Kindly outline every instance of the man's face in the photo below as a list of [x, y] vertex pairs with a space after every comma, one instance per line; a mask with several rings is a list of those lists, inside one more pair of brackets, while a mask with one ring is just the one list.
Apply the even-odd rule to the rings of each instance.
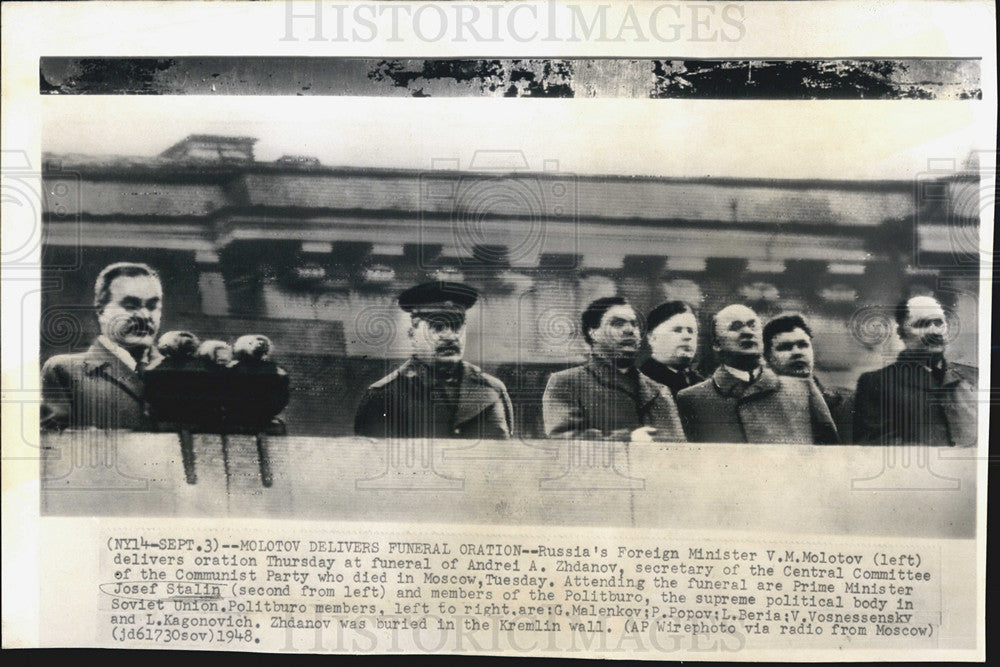
[[906, 320], [899, 328], [899, 335], [908, 350], [933, 354], [939, 354], [944, 352], [948, 333], [948, 325], [943, 309], [938, 301], [932, 297], [922, 296], [911, 298], [908, 302], [908, 314]]
[[640, 332], [636, 313], [630, 305], [616, 305], [608, 309], [603, 315], [598, 327], [590, 330], [590, 336], [593, 342], [592, 347], [597, 354], [610, 358], [625, 359], [634, 359], [639, 349], [640, 339]]
[[715, 330], [716, 339], [713, 346], [718, 353], [743, 356], [759, 356], [762, 352], [762, 333], [759, 319], [754, 311], [743, 305], [732, 305], [720, 310], [716, 317]]
[[661, 323], [647, 335], [653, 358], [660, 362], [676, 368], [685, 368], [690, 365], [696, 351], [698, 331], [698, 323], [692, 312], [684, 312], [675, 315]]
[[427, 362], [457, 362], [462, 359], [466, 340], [465, 314], [450, 312], [413, 315], [409, 332], [415, 357]]
[[803, 377], [810, 377], [813, 371], [814, 357], [811, 338], [803, 329], [797, 328], [792, 331], [779, 333], [773, 337], [768, 362], [772, 369], [780, 375], [785, 375]]
[[151, 276], [119, 276], [112, 280], [109, 286], [110, 300], [98, 313], [98, 320], [102, 334], [124, 348], [131, 349], [152, 346], [160, 325], [162, 313], [162, 290], [159, 280]]

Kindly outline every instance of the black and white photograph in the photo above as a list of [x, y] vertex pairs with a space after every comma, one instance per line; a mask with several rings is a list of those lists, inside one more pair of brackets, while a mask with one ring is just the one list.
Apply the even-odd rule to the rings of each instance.
[[[47, 528], [41, 539], [94, 552], [72, 589], [91, 592], [60, 604], [92, 609], [97, 618], [71, 634], [80, 645], [260, 651], [474, 653], [653, 659], [710, 651], [700, 659], [804, 659], [849, 660], [880, 655], [973, 656], [982, 650], [980, 572], [991, 391], [988, 373], [996, 130], [995, 53], [919, 41], [937, 16], [965, 20], [987, 6], [913, 2], [911, 47], [817, 51], [806, 36], [787, 39], [801, 48], [748, 50], [740, 41], [757, 26], [802, 20], [806, 34], [824, 16], [850, 26], [851, 9], [829, 2], [810, 21], [780, 3], [561, 4], [542, 22], [537, 4], [419, 3], [388, 13], [389, 3], [245, 3], [233, 22], [266, 17], [277, 50], [199, 49], [201, 26], [186, 48], [42, 49], [28, 73], [38, 150], [4, 139], [4, 205], [37, 220], [37, 227], [4, 225], [4, 284], [20, 290], [4, 302], [24, 340], [3, 339], [37, 364], [5, 371], [5, 405], [5, 457], [37, 478], [19, 492]], [[520, 8], [561, 51], [522, 45], [524, 57], [509, 55]], [[42, 580], [41, 613], [61, 579]], [[56, 568], [55, 552], [44, 550], [39, 572]]]
[[[727, 458], [740, 461], [740, 485], [760, 485], [743, 467], [764, 465], [758, 453], [838, 467], [857, 465], [853, 502], [868, 502], [894, 480], [877, 468], [916, 451], [925, 459], [918, 482], [948, 486], [977, 443], [980, 168], [975, 125], [960, 127], [981, 96], [977, 61], [802, 62], [583, 60], [369, 61], [92, 59], [43, 59], [43, 285], [41, 322], [44, 511], [56, 513], [153, 513], [543, 523], [673, 524], [656, 511], [691, 469], [670, 472], [669, 460], [696, 466], [697, 475], [724, 474]], [[237, 76], [253, 91], [269, 79], [339, 81], [372, 82], [372, 96], [188, 98], [171, 83], [194, 76], [224, 81]], [[936, 523], [911, 502], [896, 532], [973, 534], [972, 486]], [[626, 87], [650, 92], [669, 117], [629, 114], [628, 98], [610, 106], [590, 91]], [[604, 514], [577, 509], [578, 492], [603, 489], [611, 500]], [[380, 83], [386, 71], [406, 80], [411, 98], [399, 103]], [[434, 490], [456, 494], [456, 504], [426, 506], [408, 496]], [[800, 100], [835, 94], [808, 77], [826, 71], [847, 100]], [[820, 127], [852, 132], [846, 144], [830, 151]], [[81, 475], [106, 480], [108, 496], [90, 494]], [[464, 98], [434, 99], [429, 84], [454, 92], [462, 80]], [[512, 90], [495, 82], [536, 78], [540, 86]], [[724, 101], [707, 82], [729, 78]], [[780, 130], [805, 116], [814, 121], [790, 133]], [[696, 491], [672, 506], [703, 505]], [[673, 95], [663, 80], [691, 82]], [[803, 476], [800, 492], [821, 483]], [[128, 96], [142, 82], [149, 96]]]

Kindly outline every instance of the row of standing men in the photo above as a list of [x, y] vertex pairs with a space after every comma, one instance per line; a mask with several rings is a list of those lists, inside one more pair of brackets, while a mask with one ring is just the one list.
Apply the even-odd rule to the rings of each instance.
[[[582, 312], [580, 326], [591, 353], [586, 364], [551, 374], [542, 399], [543, 426], [548, 437], [634, 441], [821, 444], [911, 444], [973, 446], [977, 438], [977, 369], [945, 358], [949, 327], [942, 306], [933, 296], [917, 296], [900, 302], [895, 311], [899, 335], [906, 348], [891, 364], [860, 376], [856, 392], [826, 386], [815, 376], [811, 329], [802, 314], [783, 314], [764, 324], [753, 310], [741, 304], [729, 305], [711, 316], [711, 345], [721, 364], [708, 379], [697, 374], [692, 366], [697, 351], [698, 321], [692, 308], [679, 300], [662, 304], [646, 316], [646, 334], [652, 356], [639, 367], [636, 363], [643, 337], [637, 312], [622, 296], [597, 299]], [[439, 281], [410, 288], [399, 296], [399, 306], [411, 316], [408, 332], [413, 356], [399, 368], [367, 389], [355, 417], [356, 434], [377, 437], [507, 438], [513, 434], [513, 410], [504, 383], [463, 360], [466, 311], [475, 305], [479, 294], [466, 284]]]
[[[711, 318], [711, 345], [721, 363], [709, 379], [700, 377], [693, 368], [698, 336], [698, 319], [688, 304], [668, 301], [646, 317], [646, 336], [653, 356], [639, 367], [635, 365], [642, 337], [636, 310], [622, 297], [598, 298], [583, 311], [579, 324], [592, 353], [586, 364], [552, 374], [542, 397], [543, 426], [548, 437], [626, 440], [823, 444], [914, 444], [970, 446], [977, 442], [977, 369], [945, 358], [949, 327], [940, 303], [930, 295], [903, 300], [895, 310], [899, 333], [906, 349], [887, 367], [861, 375], [855, 392], [826, 387], [813, 373], [812, 333], [804, 317], [793, 314], [776, 317], [764, 325], [750, 307], [729, 305]], [[504, 383], [464, 360], [466, 311], [477, 303], [478, 292], [466, 284], [440, 281], [415, 286], [401, 293], [397, 304], [409, 314], [412, 355], [403, 365], [365, 390], [353, 422], [357, 435], [377, 437], [509, 438], [515, 434], [513, 408]], [[53, 356], [42, 367], [41, 428], [82, 427], [141, 429], [148, 426], [141, 370], [160, 361], [154, 343], [163, 312], [162, 284], [155, 270], [144, 264], [121, 262], [105, 267], [95, 282], [94, 305], [101, 334], [86, 352]]]

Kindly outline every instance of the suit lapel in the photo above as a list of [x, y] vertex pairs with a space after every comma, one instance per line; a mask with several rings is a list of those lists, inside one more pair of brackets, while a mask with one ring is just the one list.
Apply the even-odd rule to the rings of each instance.
[[111, 382], [138, 401], [143, 401], [143, 385], [139, 375], [130, 369], [108, 349], [99, 342], [95, 342], [88, 351], [88, 355], [84, 362], [85, 371], [88, 375], [101, 377]]
[[720, 394], [724, 396], [735, 396], [740, 401], [750, 400], [754, 398], [772, 393], [779, 389], [780, 383], [773, 371], [766, 367], [762, 368], [759, 376], [756, 380], [749, 384], [727, 372], [721, 365], [712, 375], [713, 383]]
[[483, 380], [478, 372], [469, 364], [462, 362], [464, 367], [458, 394], [458, 403], [455, 414], [455, 426], [460, 425], [472, 419], [497, 402], [501, 400], [500, 394]]
[[813, 377], [808, 385], [810, 417], [813, 434], [813, 444], [838, 444], [842, 441], [826, 398], [820, 384]]
[[[622, 373], [611, 367], [611, 365], [602, 361], [592, 358], [588, 363], [586, 367], [596, 381], [605, 386], [624, 393], [634, 400], [637, 398], [636, 393], [636, 389], [631, 386], [627, 379], [626, 374]], [[640, 393], [644, 376], [636, 370], [636, 374], [639, 378]]]
[[397, 377], [395, 382], [390, 383], [387, 399], [387, 409], [400, 415], [399, 419], [410, 420], [415, 419], [415, 414], [422, 412], [412, 413], [414, 407], [420, 405], [421, 401], [429, 400], [430, 383], [427, 368], [423, 365], [410, 359], [397, 369]]
[[961, 382], [966, 381], [971, 383], [971, 379], [967, 377], [959, 370], [955, 368], [953, 364], [946, 364], [943, 380], [943, 386], [949, 386], [961, 383]]
[[[905, 351], [900, 353], [896, 362], [889, 367], [894, 369], [895, 383], [904, 384], [917, 389], [925, 389], [928, 385], [933, 386], [933, 372], [930, 365], [932, 361], [928, 355], [909, 354]], [[966, 379], [961, 372], [945, 360], [945, 365], [942, 386], [954, 385]]]
[[639, 376], [639, 405], [643, 409], [662, 395], [660, 385], [641, 374]]
[[761, 373], [757, 380], [748, 385], [740, 400], [749, 400], [762, 395], [773, 393], [779, 389], [780, 385], [780, 381], [771, 369], [765, 367], [761, 369]]
[[402, 366], [398, 368], [397, 372], [399, 377], [421, 386], [429, 384], [429, 374], [428, 369], [424, 365], [409, 358]]
[[931, 372], [927, 367], [918, 361], [912, 360], [901, 360], [891, 366], [892, 370], [887, 374], [887, 378], [894, 384], [899, 385], [904, 385], [909, 388], [919, 390], [930, 382]]
[[718, 392], [724, 396], [729, 396], [739, 393], [739, 391], [746, 383], [727, 372], [722, 366], [719, 366], [713, 374], [712, 379], [713, 384]]

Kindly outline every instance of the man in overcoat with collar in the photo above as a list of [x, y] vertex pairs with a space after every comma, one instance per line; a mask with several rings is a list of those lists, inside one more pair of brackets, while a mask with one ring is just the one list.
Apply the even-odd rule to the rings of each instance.
[[157, 273], [148, 265], [123, 262], [110, 265], [101, 271], [96, 281], [94, 304], [101, 333], [86, 352], [53, 356], [44, 365], [41, 373], [43, 402], [40, 415], [41, 428], [48, 430], [88, 427], [141, 430], [149, 427], [143, 395], [142, 369], [159, 359], [154, 344], [162, 314], [162, 287]]
[[719, 311], [713, 319], [713, 347], [722, 363], [709, 379], [679, 392], [677, 400], [687, 438], [695, 442], [746, 443], [838, 444], [838, 433], [827, 406], [817, 387], [807, 378], [780, 376], [762, 364], [762, 344], [760, 320], [752, 309], [735, 303]]
[[584, 338], [591, 347], [591, 356], [586, 364], [551, 374], [543, 395], [543, 418], [546, 435], [552, 437], [630, 441], [668, 441], [681, 442], [685, 440], [676, 405], [668, 388], [655, 382], [638, 371], [634, 363], [639, 349], [641, 333], [635, 310], [622, 297], [605, 297], [590, 304], [581, 316], [581, 328]]
[[815, 357], [813, 349], [813, 332], [804, 316], [799, 313], [783, 313], [768, 321], [763, 330], [764, 358], [770, 368], [777, 374], [811, 379], [819, 390], [825, 401], [837, 428], [841, 444], [850, 444], [852, 438], [854, 405], [854, 391], [849, 389], [825, 384], [815, 374]]
[[413, 350], [411, 358], [390, 374], [368, 387], [356, 411], [354, 428], [356, 434], [370, 437], [417, 438], [508, 439], [513, 434], [513, 409], [505, 384], [463, 359], [466, 334], [466, 311], [476, 303], [479, 294], [471, 286], [449, 281], [436, 281], [415, 286], [403, 292], [398, 299], [399, 307], [410, 315], [408, 334]]
[[862, 374], [857, 383], [854, 429], [854, 439], [857, 444], [884, 445], [975, 446], [977, 442], [978, 414], [977, 405], [978, 371], [975, 367], [950, 361], [945, 356], [948, 334], [948, 322], [941, 304], [933, 296], [916, 296], [899, 303], [895, 312], [899, 335], [905, 347], [894, 362], [881, 369]]
[[669, 388], [673, 397], [681, 390], [705, 380], [692, 366], [697, 349], [698, 323], [693, 308], [685, 302], [676, 300], [664, 303], [652, 310], [646, 318], [647, 338], [650, 348], [651, 355], [640, 367], [640, 371], [652, 380]]

